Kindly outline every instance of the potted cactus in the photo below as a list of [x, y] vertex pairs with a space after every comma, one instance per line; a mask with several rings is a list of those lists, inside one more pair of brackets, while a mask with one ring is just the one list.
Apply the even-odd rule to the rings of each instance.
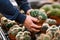
[[47, 14], [44, 12], [37, 9], [35, 9], [31, 11], [30, 14], [32, 16], [36, 18], [41, 22], [35, 24], [39, 25], [42, 25], [43, 23], [47, 18]]
[[54, 19], [57, 21], [56, 25], [59, 25], [60, 23], [60, 9], [53, 9], [49, 11], [47, 15], [48, 15], [49, 18]]
[[26, 31], [22, 32], [18, 32], [18, 34], [16, 36], [16, 40], [31, 40], [30, 33], [29, 31]]
[[11, 27], [8, 32], [10, 39], [12, 40], [17, 39], [15, 37], [20, 30], [21, 32], [24, 31], [24, 28], [17, 26], [19, 25], [15, 25]]

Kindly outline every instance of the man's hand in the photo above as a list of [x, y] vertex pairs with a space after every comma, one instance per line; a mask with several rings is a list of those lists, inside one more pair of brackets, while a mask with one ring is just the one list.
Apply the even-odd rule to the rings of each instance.
[[39, 32], [41, 27], [42, 26], [39, 26], [33, 23], [34, 22], [40, 22], [35, 18], [34, 18], [29, 15], [28, 14], [25, 20], [24, 25], [25, 27], [26, 25], [26, 28], [32, 32]]

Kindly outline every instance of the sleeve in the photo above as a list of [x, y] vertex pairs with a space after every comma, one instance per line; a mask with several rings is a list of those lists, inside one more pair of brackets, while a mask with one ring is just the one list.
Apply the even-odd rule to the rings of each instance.
[[31, 9], [31, 7], [27, 1], [28, 0], [15, 0], [22, 10], [23, 9], [25, 12], [26, 14], [27, 10]]
[[13, 6], [10, 2], [9, 0], [0, 0], [0, 12], [6, 17], [11, 20], [15, 20], [19, 22], [19, 23], [23, 23], [25, 21], [26, 17], [25, 15], [20, 13], [18, 9], [14, 7]]

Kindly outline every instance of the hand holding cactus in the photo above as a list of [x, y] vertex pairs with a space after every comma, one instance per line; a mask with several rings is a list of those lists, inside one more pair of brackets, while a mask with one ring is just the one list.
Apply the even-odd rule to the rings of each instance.
[[24, 27], [25, 25], [27, 29], [34, 32], [39, 32], [41, 30], [37, 30], [41, 28], [41, 26], [39, 26], [33, 23], [34, 22], [38, 22], [38, 19], [35, 18], [28, 15], [27, 15], [26, 19], [24, 23]]

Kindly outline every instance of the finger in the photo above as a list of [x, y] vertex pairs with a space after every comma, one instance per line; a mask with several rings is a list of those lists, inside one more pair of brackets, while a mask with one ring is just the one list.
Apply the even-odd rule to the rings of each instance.
[[38, 22], [40, 21], [36, 18], [32, 17], [32, 21], [34, 22]]
[[41, 30], [39, 30], [32, 28], [31, 27], [31, 31], [35, 32], [39, 32]]
[[33, 23], [31, 26], [33, 28], [39, 29], [43, 26], [39, 26]]

